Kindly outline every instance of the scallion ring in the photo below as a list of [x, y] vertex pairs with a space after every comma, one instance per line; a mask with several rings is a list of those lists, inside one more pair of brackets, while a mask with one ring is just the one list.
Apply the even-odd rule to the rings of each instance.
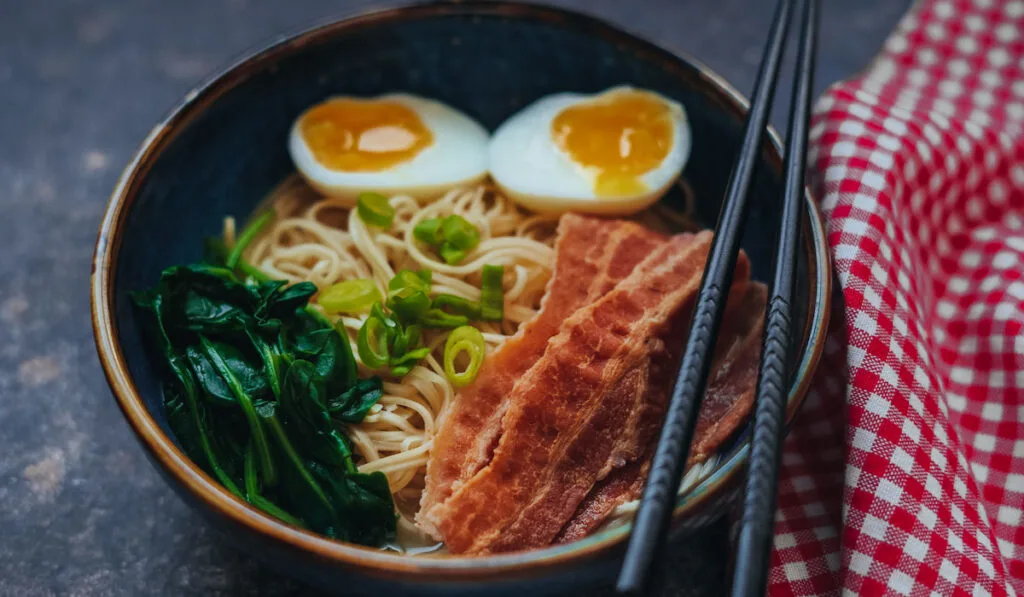
[[356, 313], [368, 311], [374, 303], [381, 300], [381, 294], [374, 282], [368, 279], [356, 279], [345, 281], [332, 285], [320, 293], [317, 300], [327, 313]]
[[360, 328], [357, 337], [357, 351], [363, 364], [372, 369], [378, 369], [388, 364], [389, 356], [387, 337], [388, 328], [385, 321], [375, 315], [371, 315]]
[[[477, 328], [470, 326], [462, 326], [452, 331], [446, 341], [443, 359], [445, 373], [448, 379], [456, 386], [461, 387], [469, 384], [475, 379], [483, 362], [486, 348], [484, 339], [481, 333]], [[469, 363], [463, 371], [457, 372], [455, 366], [455, 362], [458, 356], [463, 351], [469, 356]]]
[[361, 220], [369, 225], [381, 228], [390, 228], [395, 215], [395, 210], [389, 203], [387, 198], [379, 193], [369, 192], [364, 192], [359, 195], [357, 199], [357, 212]]

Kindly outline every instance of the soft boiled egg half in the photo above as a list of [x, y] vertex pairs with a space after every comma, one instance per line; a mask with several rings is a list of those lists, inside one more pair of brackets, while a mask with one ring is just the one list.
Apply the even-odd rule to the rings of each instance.
[[289, 151], [296, 167], [310, 185], [326, 195], [354, 201], [360, 192], [371, 191], [386, 194], [406, 194], [422, 201], [436, 198], [451, 188], [474, 184], [486, 177], [488, 133], [481, 125], [466, 115], [442, 103], [407, 94], [389, 94], [372, 98], [334, 97], [312, 107], [299, 116], [292, 128], [289, 141]]
[[504, 122], [494, 134], [489, 147], [489, 166], [492, 178], [502, 191], [526, 208], [545, 213], [573, 211], [607, 214], [625, 214], [640, 211], [658, 200], [678, 178], [689, 156], [691, 137], [684, 109], [680, 104], [653, 92], [629, 87], [616, 87], [595, 95], [561, 93], [545, 97], [528, 106]]

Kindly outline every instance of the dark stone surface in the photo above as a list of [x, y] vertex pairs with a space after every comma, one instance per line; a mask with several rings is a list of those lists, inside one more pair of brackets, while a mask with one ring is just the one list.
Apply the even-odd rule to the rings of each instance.
[[[0, 595], [307, 595], [305, 587], [266, 571], [264, 567], [226, 545], [177, 499], [149, 466], [109, 396], [92, 344], [87, 290], [92, 243], [106, 199], [122, 167], [153, 124], [194, 84], [212, 71], [280, 33], [331, 16], [345, 16], [378, 4], [361, 1], [150, 0], [38, 1], [0, 0], [0, 240], [0, 488]], [[584, 8], [672, 49], [692, 54], [747, 92], [752, 85], [773, 3], [766, 0], [599, 0], [561, 0], [558, 5]], [[825, 0], [817, 89], [865, 66], [910, 0]], [[673, 552], [665, 595], [722, 594], [727, 554], [724, 525], [718, 525]], [[786, 92], [782, 90], [774, 121], [784, 125]]]

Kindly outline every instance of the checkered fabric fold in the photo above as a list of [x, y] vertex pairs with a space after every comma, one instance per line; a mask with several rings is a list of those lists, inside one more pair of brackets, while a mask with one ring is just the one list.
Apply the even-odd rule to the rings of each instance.
[[1004, 595], [1024, 592], [1024, 126], [1024, 2], [1013, 0], [922, 0], [905, 16], [872, 65], [857, 78], [832, 86], [817, 104], [812, 129], [811, 180], [821, 199], [838, 286], [830, 336], [815, 385], [785, 445], [770, 584], [770, 595]]

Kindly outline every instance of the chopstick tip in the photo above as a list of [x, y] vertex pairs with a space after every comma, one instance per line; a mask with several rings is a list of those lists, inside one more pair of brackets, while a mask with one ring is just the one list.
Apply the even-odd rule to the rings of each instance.
[[615, 595], [622, 597], [639, 597], [642, 593], [643, 587], [639, 580], [631, 575], [630, 576], [622, 575], [619, 578], [615, 588]]

